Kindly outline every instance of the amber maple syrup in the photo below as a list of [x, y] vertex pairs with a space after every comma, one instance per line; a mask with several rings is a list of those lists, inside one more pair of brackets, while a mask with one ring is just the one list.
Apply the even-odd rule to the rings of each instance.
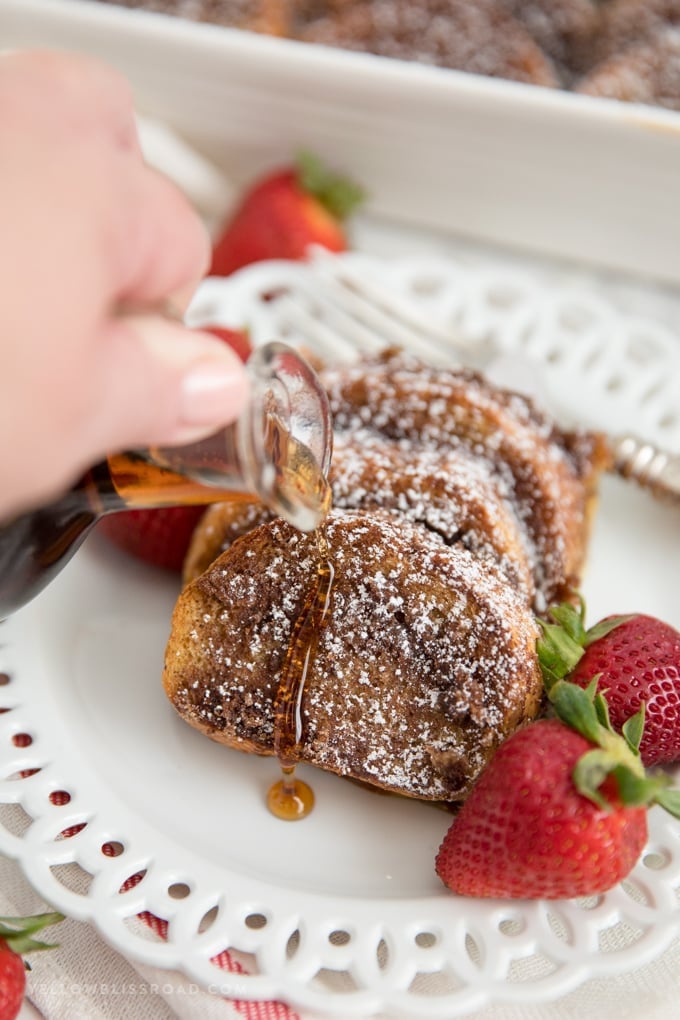
[[322, 631], [330, 616], [334, 573], [324, 524], [315, 531], [317, 559], [316, 575], [308, 591], [302, 608], [294, 624], [274, 703], [274, 748], [282, 773], [281, 777], [268, 791], [267, 804], [271, 812], [279, 819], [290, 821], [306, 817], [314, 806], [314, 795], [309, 785], [294, 774], [303, 735], [302, 702], [305, 689], [314, 661]]
[[108, 475], [108, 483], [102, 491], [101, 481], [96, 488], [103, 512], [122, 505], [128, 509], [167, 505], [198, 505], [227, 500], [254, 500], [253, 493], [237, 492], [232, 489], [209, 488], [205, 485], [156, 464], [135, 453], [125, 453], [108, 457], [106, 464]]

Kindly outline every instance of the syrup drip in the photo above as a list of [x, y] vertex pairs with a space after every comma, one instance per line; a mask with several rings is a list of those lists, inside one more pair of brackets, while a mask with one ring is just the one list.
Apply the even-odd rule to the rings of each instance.
[[317, 572], [293, 629], [275, 700], [275, 728], [274, 747], [282, 772], [282, 777], [270, 789], [267, 796], [267, 805], [275, 816], [284, 820], [298, 820], [309, 814], [314, 804], [314, 794], [310, 787], [294, 775], [302, 733], [301, 705], [306, 683], [318, 646], [321, 633], [328, 619], [331, 605], [334, 568], [330, 559], [325, 527], [321, 526], [315, 533], [317, 548]]

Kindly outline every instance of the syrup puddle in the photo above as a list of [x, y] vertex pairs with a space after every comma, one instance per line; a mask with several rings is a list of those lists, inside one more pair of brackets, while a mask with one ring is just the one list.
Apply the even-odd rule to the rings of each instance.
[[277, 818], [289, 821], [305, 818], [312, 810], [314, 803], [314, 793], [308, 785], [294, 775], [302, 733], [302, 700], [309, 671], [313, 664], [321, 634], [330, 614], [334, 569], [330, 556], [325, 528], [321, 526], [315, 533], [317, 549], [317, 572], [293, 629], [274, 704], [275, 720], [274, 748], [283, 775], [267, 792], [267, 807]]

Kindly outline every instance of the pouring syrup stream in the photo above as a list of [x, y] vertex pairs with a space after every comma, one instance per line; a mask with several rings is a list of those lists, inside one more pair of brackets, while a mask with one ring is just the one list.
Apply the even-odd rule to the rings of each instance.
[[330, 616], [334, 575], [334, 567], [330, 556], [325, 523], [315, 531], [317, 558], [316, 575], [308, 591], [301, 611], [295, 621], [274, 702], [275, 726], [274, 748], [283, 775], [267, 792], [267, 806], [277, 818], [284, 820], [298, 820], [307, 816], [314, 806], [314, 794], [310, 787], [295, 775], [295, 766], [298, 759], [298, 749], [302, 739], [302, 701], [305, 688], [315, 657], [322, 631]]

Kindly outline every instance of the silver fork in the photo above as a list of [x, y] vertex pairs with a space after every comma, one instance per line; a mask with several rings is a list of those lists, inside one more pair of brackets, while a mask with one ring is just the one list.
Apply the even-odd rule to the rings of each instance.
[[646, 488], [659, 498], [680, 502], [680, 456], [663, 450], [652, 444], [633, 435], [625, 435], [616, 437], [607, 437], [613, 457], [613, 470], [624, 478], [629, 479]]
[[[458, 353], [468, 366], [483, 367], [492, 352], [472, 343], [462, 334], [440, 326], [435, 322], [423, 321], [422, 313], [407, 299], [363, 275], [357, 265], [338, 259], [323, 248], [315, 248], [311, 259], [315, 270], [314, 282], [301, 280], [296, 288], [277, 297], [278, 306], [293, 327], [303, 336], [313, 337], [315, 348], [337, 361], [345, 356], [352, 360], [358, 350], [371, 353], [387, 347], [400, 347], [437, 366], [451, 366], [454, 353]], [[317, 280], [323, 285], [319, 290], [314, 284]]]
[[[336, 360], [355, 357], [357, 350], [372, 352], [391, 346], [400, 347], [435, 365], [448, 366], [456, 362], [481, 370], [487, 368], [497, 353], [489, 341], [480, 343], [430, 321], [423, 321], [422, 313], [406, 299], [363, 275], [355, 264], [344, 262], [322, 249], [316, 249], [312, 257], [316, 277], [323, 283], [322, 298], [316, 289], [305, 294], [302, 286], [303, 301], [293, 289], [277, 296], [277, 303], [293, 328], [303, 336], [313, 337], [315, 348]], [[608, 435], [614, 473], [643, 487], [659, 498], [680, 502], [680, 457], [632, 434]]]

